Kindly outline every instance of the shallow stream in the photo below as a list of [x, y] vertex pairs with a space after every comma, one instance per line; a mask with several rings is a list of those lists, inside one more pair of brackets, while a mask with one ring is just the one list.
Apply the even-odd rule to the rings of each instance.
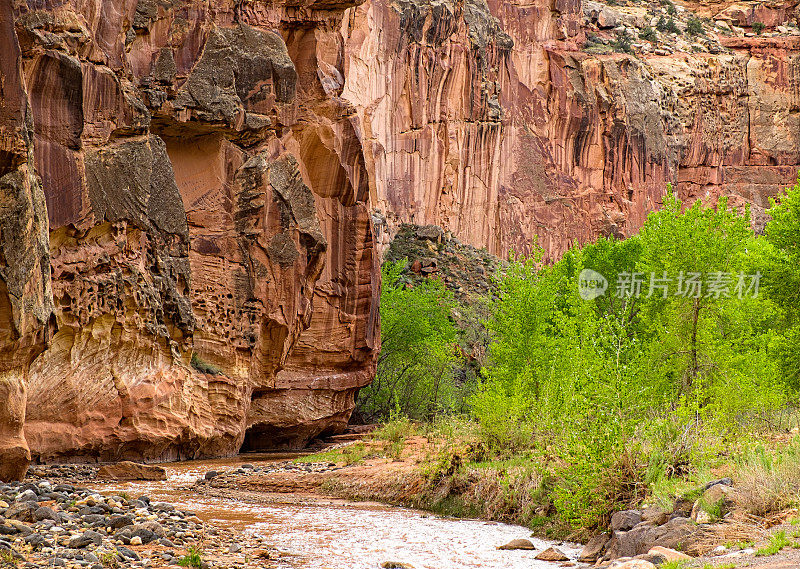
[[[474, 520], [456, 520], [409, 509], [369, 503], [354, 503], [322, 498], [278, 499], [264, 503], [244, 500], [240, 497], [222, 498], [204, 496], [193, 489], [194, 481], [212, 469], [222, 471], [247, 463], [260, 466], [286, 459], [292, 455], [249, 454], [227, 459], [165, 464], [168, 474], [168, 481], [95, 485], [102, 493], [125, 492], [133, 497], [145, 494], [153, 499], [172, 502], [179, 508], [193, 511], [203, 520], [219, 527], [235, 528], [282, 552], [277, 568], [286, 569], [377, 569], [386, 561], [402, 562], [419, 569], [456, 569], [479, 568], [506, 569], [555, 569], [559, 564], [534, 560], [537, 551], [501, 551], [496, 548], [516, 538], [529, 538], [540, 551], [553, 544], [530, 537], [530, 531], [525, 527]], [[579, 552], [573, 545], [557, 545], [565, 554], [574, 559]]]

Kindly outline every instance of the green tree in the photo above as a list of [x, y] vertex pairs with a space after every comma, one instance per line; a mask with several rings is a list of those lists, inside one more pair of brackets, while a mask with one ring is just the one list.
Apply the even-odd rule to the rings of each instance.
[[440, 412], [448, 412], [452, 407], [457, 394], [452, 372], [460, 360], [457, 349], [458, 331], [450, 315], [456, 305], [451, 292], [437, 279], [428, 279], [414, 286], [404, 278], [405, 260], [397, 263], [388, 262], [383, 265], [382, 272], [383, 285], [381, 294], [382, 348], [378, 361], [376, 379], [360, 391], [357, 402], [357, 410], [365, 420], [385, 419], [395, 410], [415, 419], [430, 418]]
[[765, 236], [771, 248], [762, 252], [762, 266], [766, 266], [767, 277], [765, 281], [766, 289], [771, 298], [782, 308], [784, 319], [783, 333], [775, 342], [780, 353], [783, 373], [788, 384], [795, 390], [800, 389], [800, 270], [800, 187], [800, 178], [797, 184], [772, 201], [772, 207], [767, 211], [772, 218], [765, 228]]
[[[704, 357], [710, 354], [702, 349], [706, 336], [703, 329], [713, 324], [703, 320], [707, 317], [713, 320], [720, 312], [719, 307], [735, 290], [736, 283], [730, 274], [739, 272], [741, 256], [753, 236], [747, 211], [743, 216], [735, 210], [728, 209], [726, 201], [721, 199], [717, 208], [705, 207], [699, 200], [684, 212], [681, 201], [669, 189], [662, 209], [650, 214], [639, 234], [642, 248], [642, 255], [638, 273], [647, 281], [647, 295], [650, 299], [648, 315], [661, 342], [655, 343], [658, 362], [663, 366], [666, 361], [679, 381], [679, 393], [685, 394], [692, 388], [701, 372], [713, 366], [713, 362]], [[651, 288], [651, 284], [664, 285], [668, 288]], [[712, 282], [713, 292], [706, 288]]]

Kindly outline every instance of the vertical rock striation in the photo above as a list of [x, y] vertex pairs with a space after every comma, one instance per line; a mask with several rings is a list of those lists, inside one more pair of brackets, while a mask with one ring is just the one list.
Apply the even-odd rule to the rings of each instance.
[[[3, 208], [16, 208], [0, 219], [9, 270], [2, 273], [11, 308], [3, 311], [3, 345], [15, 346], [14, 359], [0, 361], [9, 402], [0, 418], [0, 441], [26, 453], [22, 428], [37, 461], [94, 460], [164, 460], [233, 454], [247, 441], [248, 448], [299, 447], [321, 432], [342, 430], [350, 415], [356, 390], [371, 380], [378, 341], [377, 297], [379, 273], [373, 242], [363, 155], [352, 123], [356, 111], [337, 96], [342, 82], [339, 24], [348, 3], [328, 2], [301, 6], [121, 0], [100, 4], [19, 2], [3, 6], [3, 41], [14, 40], [14, 56], [3, 60], [3, 73], [18, 80], [4, 83], [3, 144]], [[43, 340], [52, 297], [54, 334], [46, 351]], [[24, 374], [30, 377], [25, 418]], [[33, 173], [33, 163], [42, 178], [41, 188]]]
[[[712, 54], [703, 47], [666, 56], [649, 51], [635, 57], [620, 53], [596, 54], [583, 48], [588, 32], [634, 20], [641, 29], [652, 15], [639, 3], [623, 14], [595, 2], [491, 0], [411, 0], [400, 2], [373, 0], [353, 9], [345, 24], [345, 97], [357, 107], [376, 213], [386, 224], [380, 243], [384, 247], [401, 223], [438, 224], [464, 240], [497, 254], [529, 251], [535, 235], [549, 257], [558, 257], [575, 239], [584, 242], [599, 235], [627, 236], [638, 230], [648, 212], [659, 206], [668, 182], [686, 199], [731, 197], [736, 204], [751, 203], [757, 227], [762, 224], [767, 198], [795, 180], [800, 162], [796, 129], [798, 35], [765, 37], [719, 36], [723, 48]], [[684, 6], [744, 26], [760, 20], [772, 26], [797, 18], [793, 5], [760, 5], [759, 10], [739, 14], [736, 3], [700, 4], [688, 2]], [[614, 25], [596, 21], [598, 11]]]
[[26, 383], [30, 364], [45, 348], [50, 329], [51, 304], [49, 262], [47, 246], [47, 216], [41, 186], [33, 167], [33, 126], [19, 58], [20, 48], [13, 25], [12, 8], [10, 0], [1, 0], [0, 5], [0, 87], [0, 480], [21, 479], [27, 470], [30, 454], [23, 432], [26, 415]]

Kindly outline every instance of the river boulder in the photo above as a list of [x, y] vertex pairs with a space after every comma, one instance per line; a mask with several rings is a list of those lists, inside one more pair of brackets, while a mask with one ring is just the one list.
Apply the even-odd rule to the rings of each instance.
[[535, 550], [536, 548], [530, 540], [526, 539], [514, 539], [504, 545], [498, 547], [497, 549], [502, 550]]

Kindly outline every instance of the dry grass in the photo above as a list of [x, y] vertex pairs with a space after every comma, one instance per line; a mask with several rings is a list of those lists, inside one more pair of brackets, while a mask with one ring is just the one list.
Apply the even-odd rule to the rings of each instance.
[[800, 465], [793, 461], [781, 461], [773, 465], [761, 464], [757, 462], [751, 462], [740, 467], [736, 473], [737, 504], [750, 514], [760, 517], [765, 517], [771, 514], [785, 510], [797, 502], [800, 491]]
[[699, 526], [685, 553], [694, 556], [705, 555], [721, 544], [728, 543], [759, 541], [768, 538], [767, 523], [764, 519], [741, 513], [737, 513], [730, 516], [720, 523]]

